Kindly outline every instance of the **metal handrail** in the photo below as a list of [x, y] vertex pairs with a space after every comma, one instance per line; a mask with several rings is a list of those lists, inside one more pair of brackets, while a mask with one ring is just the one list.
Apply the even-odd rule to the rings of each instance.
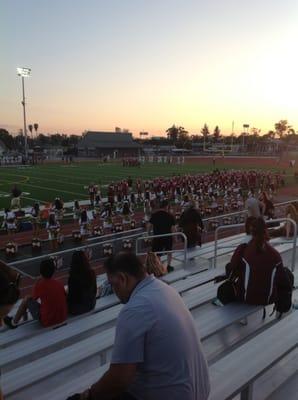
[[155, 253], [160, 254], [167, 254], [171, 253], [178, 252], [178, 251], [183, 252], [184, 258], [184, 262], [188, 261], [187, 260], [187, 239], [186, 235], [182, 232], [172, 232], [172, 233], [157, 235], [146, 236], [138, 237], [136, 240], [136, 255], [145, 255], [148, 253], [146, 252], [139, 252], [138, 249], [138, 244], [140, 240], [148, 239], [152, 239], [168, 237], [181, 236], [184, 240], [184, 245], [183, 249], [177, 249], [165, 251], [157, 252]]
[[[247, 214], [247, 210], [241, 210], [232, 213], [224, 214], [220, 214], [216, 216], [205, 218], [202, 219], [204, 222], [214, 220], [226, 218], [232, 216], [244, 214]], [[298, 201], [298, 199], [296, 200], [292, 200], [284, 202], [276, 203], [274, 205], [275, 208], [289, 204], [293, 203], [294, 201]]]
[[98, 243], [88, 244], [83, 245], [73, 248], [45, 254], [35, 257], [33, 257], [8, 263], [9, 266], [13, 266], [14, 267], [17, 265], [24, 263], [29, 262], [32, 260], [37, 261], [35, 260], [40, 260], [45, 258], [54, 257], [62, 255], [76, 251], [94, 248], [94, 247], [98, 246], [102, 246], [106, 244], [110, 244], [116, 242], [120, 240], [124, 240], [131, 239], [138, 237], [139, 235], [143, 235], [143, 231], [136, 234], [125, 236], [119, 237], [109, 240], [103, 241]]
[[[280, 219], [276, 219], [266, 220], [265, 223], [268, 224], [278, 222], [288, 222], [292, 224], [294, 229], [293, 236], [294, 237], [289, 240], [282, 240], [277, 244], [283, 244], [288, 243], [292, 241], [293, 242], [292, 255], [291, 270], [294, 271], [295, 269], [296, 248], [297, 244], [297, 225], [295, 221], [293, 219], [289, 218], [278, 218]], [[224, 248], [235, 247], [233, 246], [229, 246], [221, 247], [223, 246], [218, 246], [218, 235], [219, 231], [226, 229], [231, 229], [240, 227], [244, 227], [246, 225], [243, 223], [241, 224], [235, 224], [217, 227], [215, 231], [214, 250], [214, 256], [213, 267], [216, 268], [217, 262], [217, 252], [218, 248]]]

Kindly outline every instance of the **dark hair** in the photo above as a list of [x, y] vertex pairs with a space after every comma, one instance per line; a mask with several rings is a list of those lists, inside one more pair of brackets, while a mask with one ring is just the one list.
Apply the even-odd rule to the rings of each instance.
[[49, 217], [48, 221], [49, 225], [53, 225], [57, 224], [56, 217], [54, 213], [51, 213], [49, 216]]
[[245, 231], [247, 235], [253, 234], [252, 233], [252, 226], [254, 222], [256, 219], [256, 217], [250, 216], [248, 217], [247, 218], [245, 222]]
[[168, 201], [165, 199], [161, 201], [160, 207], [162, 208], [166, 208], [168, 205]]
[[87, 216], [87, 212], [84, 208], [84, 210], [82, 210], [81, 215], [81, 221], [82, 223], [87, 222], [87, 218], [88, 220]]
[[104, 267], [107, 273], [112, 274], [119, 272], [123, 272], [128, 274], [136, 278], [141, 278], [145, 273], [145, 268], [143, 264], [140, 259], [134, 254], [130, 252], [121, 252], [107, 259], [104, 264]]
[[63, 208], [63, 204], [60, 198], [56, 198], [54, 204], [55, 204], [55, 208], [58, 210], [62, 210]]
[[45, 259], [47, 260], [42, 260], [40, 264], [40, 274], [43, 278], [48, 279], [50, 279], [53, 275], [55, 271], [55, 265], [53, 260], [51, 259]]
[[256, 246], [257, 252], [262, 252], [264, 243], [268, 240], [268, 236], [265, 222], [263, 218], [261, 217], [257, 217], [251, 224], [251, 233], [255, 242]]
[[7, 305], [11, 305], [15, 304], [19, 297], [20, 293], [19, 289], [18, 289], [16, 284], [12, 282], [11, 281], [5, 271], [0, 270], [0, 306]]
[[129, 215], [130, 213], [130, 207], [128, 202], [124, 202], [123, 206], [123, 210], [122, 211], [123, 215]]
[[70, 277], [79, 280], [83, 287], [84, 286], [88, 286], [92, 284], [92, 283], [95, 279], [95, 274], [91, 267], [88, 259], [85, 252], [81, 250], [77, 251], [75, 251], [72, 256], [71, 264], [70, 269]]

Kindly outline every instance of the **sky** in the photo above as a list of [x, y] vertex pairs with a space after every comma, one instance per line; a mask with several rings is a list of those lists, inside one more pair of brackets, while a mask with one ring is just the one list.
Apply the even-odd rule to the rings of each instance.
[[64, 0], [0, 0], [0, 125], [15, 133], [22, 127], [21, 80], [16, 73], [17, 66], [32, 68], [32, 74], [25, 82], [27, 110], [27, 124], [39, 123], [40, 132], [53, 133], [79, 134], [86, 130], [98, 130], [113, 131], [115, 127], [127, 128], [136, 135], [143, 130], [153, 135], [164, 135], [167, 128], [174, 124], [183, 126], [191, 133], [198, 133], [206, 122], [212, 131], [217, 124], [224, 134], [230, 134], [234, 120], [235, 133], [241, 133], [243, 123], [262, 129], [262, 134], [273, 128], [275, 122], [286, 118], [298, 131], [298, 0]]

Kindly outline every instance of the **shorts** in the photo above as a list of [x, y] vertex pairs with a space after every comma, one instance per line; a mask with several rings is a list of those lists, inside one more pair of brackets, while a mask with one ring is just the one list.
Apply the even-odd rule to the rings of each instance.
[[31, 298], [28, 301], [28, 309], [30, 313], [31, 314], [33, 319], [39, 321], [40, 319], [40, 303], [37, 301]]
[[154, 238], [153, 240], [152, 247], [152, 251], [155, 252], [170, 251], [172, 250], [173, 242], [172, 237], [166, 237], [162, 238]]

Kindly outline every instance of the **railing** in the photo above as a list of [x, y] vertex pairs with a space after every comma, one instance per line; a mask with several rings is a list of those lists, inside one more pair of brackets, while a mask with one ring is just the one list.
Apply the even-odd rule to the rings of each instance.
[[[226, 214], [222, 214], [206, 218], [203, 218], [203, 222], [205, 222], [218, 221], [220, 226], [221, 225], [221, 221], [226, 218], [230, 218], [233, 219], [233, 224], [240, 224], [239, 219], [243, 216], [244, 218], [247, 214], [247, 210], [240, 210], [242, 211], [238, 211]], [[298, 200], [292, 200], [290, 201], [282, 202], [274, 204], [274, 205], [278, 219], [284, 216], [284, 208], [288, 205]], [[229, 225], [224, 225], [227, 226]]]
[[[91, 248], [95, 248], [98, 246], [103, 246], [104, 244], [115, 243], [118, 241], [123, 240], [134, 238], [144, 234], [144, 231], [128, 236], [124, 236], [131, 231], [123, 231], [121, 232], [115, 233], [87, 239], [89, 243], [95, 240], [101, 241], [93, 244], [90, 243], [85, 244], [75, 248], [49, 253], [35, 257], [28, 258], [23, 260], [15, 261], [8, 264], [18, 270], [17, 266], [31, 261], [35, 261], [48, 258], [49, 257], [58, 257], [75, 251], [76, 250]], [[216, 228], [215, 233], [215, 249], [214, 266], [216, 266], [217, 254], [217, 244], [218, 232], [219, 228], [222, 230], [232, 228], [239, 228], [245, 225], [242, 223], [238, 224], [222, 225]], [[237, 212], [226, 214], [221, 215], [203, 219], [204, 222], [215, 220], [221, 220], [225, 218], [234, 217], [241, 215], [246, 215], [247, 211], [243, 210]], [[186, 261], [187, 240], [184, 234], [178, 231], [175, 235], [179, 235], [184, 237], [184, 249], [179, 251], [184, 251], [184, 260]], [[294, 201], [288, 201], [284, 202], [275, 204], [276, 209], [285, 207]], [[293, 249], [293, 255], [292, 268], [293, 268], [296, 251], [296, 245]], [[175, 250], [170, 251], [166, 252], [167, 251], [161, 252], [165, 254], [169, 252], [177, 252], [176, 248]], [[23, 275], [32, 276], [25, 273], [24, 271], [20, 271]], [[121, 235], [121, 237], [115, 239], [115, 235]], [[269, 220], [268, 223], [278, 220]], [[297, 236], [297, 227], [294, 229]], [[108, 237], [112, 238], [109, 240], [105, 240], [109, 238]], [[280, 220], [284, 221], [287, 219], [282, 219]], [[170, 237], [174, 234], [169, 234]], [[151, 238], [147, 236], [146, 239]], [[142, 228], [136, 228], [137, 230]], [[297, 238], [294, 239], [297, 241]], [[132, 230], [132, 232], [136, 230]]]
[[[276, 219], [266, 220], [265, 223], [267, 224], [284, 222], [293, 224], [293, 237], [289, 240], [281, 240], [276, 243], [279, 244], [293, 243], [292, 253], [291, 270], [294, 271], [295, 267], [296, 250], [297, 242], [297, 225], [295, 221], [293, 219], [289, 218], [278, 218], [280, 219]], [[233, 225], [220, 226], [215, 230], [214, 251], [214, 256], [213, 267], [216, 268], [217, 264], [217, 252], [219, 248], [234, 248], [235, 246], [236, 245], [224, 246], [219, 246], [218, 243], [218, 236], [220, 231], [228, 229], [233, 229], [241, 227], [244, 227], [244, 224], [231, 224]]]
[[182, 237], [184, 240], [184, 244], [183, 249], [178, 249], [156, 252], [156, 254], [168, 254], [172, 253], [183, 252], [184, 260], [185, 263], [187, 260], [187, 238], [185, 234], [181, 232], [173, 232], [173, 233], [157, 235], [146, 236], [138, 237], [136, 240], [136, 255], [138, 255], [138, 256], [147, 254], [147, 252], [139, 252], [138, 245], [138, 243], [142, 240], [147, 240], [159, 238], [173, 237], [178, 236]]
[[[26, 272], [22, 271], [17, 268], [18, 266], [26, 263], [40, 261], [44, 259], [53, 258], [57, 258], [65, 256], [71, 254], [76, 251], [83, 250], [101, 249], [105, 245], [111, 244], [113, 246], [119, 241], [123, 242], [125, 240], [135, 240], [139, 236], [144, 234], [143, 230], [141, 232], [130, 235], [123, 235], [126, 232], [121, 232], [117, 233], [118, 235], [123, 234], [119, 237], [94, 243], [83, 244], [74, 248], [58, 251], [53, 252], [42, 255], [29, 258], [8, 263], [8, 265], [19, 271], [22, 274], [31, 278], [33, 278], [32, 275], [27, 274]], [[92, 258], [92, 261], [97, 261], [103, 257], [97, 258]], [[99, 240], [102, 237], [98, 237]]]

